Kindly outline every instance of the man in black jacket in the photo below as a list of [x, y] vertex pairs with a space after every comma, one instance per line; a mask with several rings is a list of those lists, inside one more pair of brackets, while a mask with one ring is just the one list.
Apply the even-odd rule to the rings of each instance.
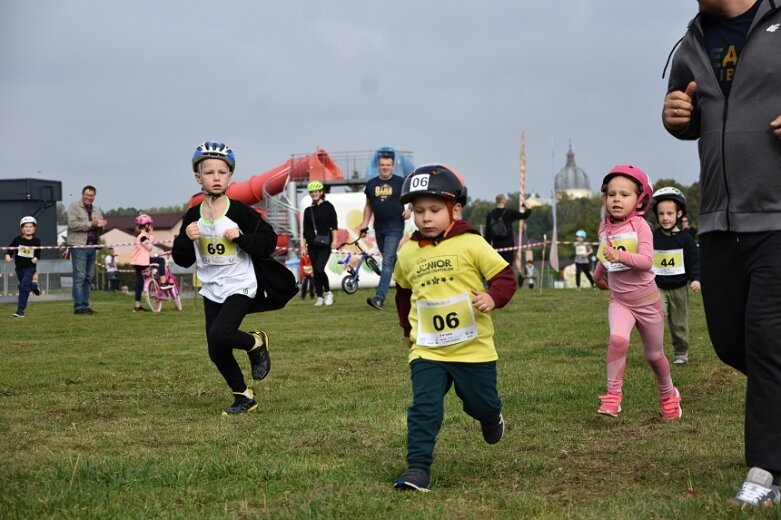
[[745, 460], [751, 468], [736, 501], [743, 506], [764, 506], [779, 503], [779, 477], [781, 473], [781, 355], [781, 184], [778, 173], [781, 162], [781, 5], [778, 0], [699, 0], [700, 13], [693, 19], [674, 58], [662, 115], [665, 128], [678, 139], [699, 140], [701, 193], [699, 223], [702, 295], [710, 337], [719, 358], [747, 376], [745, 411]]
[[506, 208], [507, 198], [503, 193], [496, 196], [496, 207], [488, 213], [484, 230], [484, 237], [500, 254], [511, 266], [515, 264], [514, 260], [516, 252], [515, 249], [515, 233], [513, 229], [513, 223], [520, 220], [527, 219], [531, 214], [531, 210], [522, 204], [520, 212], [512, 209]]

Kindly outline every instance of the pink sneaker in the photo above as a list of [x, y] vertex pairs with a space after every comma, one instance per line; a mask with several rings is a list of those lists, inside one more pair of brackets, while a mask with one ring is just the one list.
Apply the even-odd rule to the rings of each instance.
[[667, 421], [672, 421], [678, 419], [682, 416], [682, 410], [680, 403], [682, 399], [677, 388], [674, 388], [674, 394], [666, 398], [660, 399], [660, 401], [662, 412], [662, 418]]
[[597, 413], [607, 415], [614, 417], [617, 417], [621, 410], [622, 393], [608, 393], [600, 396], [601, 404], [597, 412]]

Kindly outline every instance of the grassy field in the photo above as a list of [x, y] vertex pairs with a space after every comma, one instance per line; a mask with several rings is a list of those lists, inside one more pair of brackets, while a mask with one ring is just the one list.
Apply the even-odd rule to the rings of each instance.
[[[508, 428], [505, 438], [494, 447], [483, 443], [478, 424], [461, 412], [458, 399], [450, 393], [433, 469], [431, 494], [393, 492], [391, 483], [405, 468], [406, 409], [410, 398], [408, 367], [393, 305], [381, 313], [366, 306], [367, 290], [352, 296], [337, 292], [335, 306], [317, 308], [296, 298], [284, 311], [248, 316], [244, 329], [264, 328], [271, 336], [272, 372], [266, 380], [252, 383], [260, 402], [259, 412], [229, 419], [219, 414], [232, 398], [206, 353], [201, 301], [187, 297], [182, 313], [168, 304], [160, 314], [132, 314], [131, 296], [94, 294], [95, 316], [74, 316], [69, 302], [32, 303], [25, 320], [12, 319], [13, 305], [3, 306], [0, 379], [0, 518], [580, 518], [588, 519], [781, 517], [778, 509], [742, 513], [727, 503], [744, 478], [742, 439], [744, 379], [715, 359], [706, 333], [699, 294], [692, 297], [691, 365], [673, 369], [673, 379], [683, 395], [684, 418], [671, 424], [662, 422], [653, 378], [634, 335], [625, 382], [624, 412], [616, 419], [596, 415], [599, 394], [604, 391], [607, 293], [525, 289], [504, 309], [494, 313], [500, 382]], [[246, 355], [236, 352], [246, 368]]]

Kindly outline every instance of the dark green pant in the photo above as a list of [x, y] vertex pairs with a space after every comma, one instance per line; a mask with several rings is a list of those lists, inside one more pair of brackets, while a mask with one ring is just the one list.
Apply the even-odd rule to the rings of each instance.
[[408, 410], [408, 436], [407, 455], [408, 467], [419, 468], [430, 471], [436, 439], [442, 423], [444, 414], [444, 398], [453, 384], [456, 392], [463, 403], [463, 410], [470, 416], [479, 421], [497, 422], [502, 405], [497, 388], [496, 362], [472, 363], [441, 362], [417, 359], [410, 364], [413, 395], [413, 401]]

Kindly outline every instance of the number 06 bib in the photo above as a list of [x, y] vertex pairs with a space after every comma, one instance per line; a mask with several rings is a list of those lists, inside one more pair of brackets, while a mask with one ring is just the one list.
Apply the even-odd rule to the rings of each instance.
[[438, 300], [417, 300], [417, 306], [418, 328], [416, 342], [419, 346], [434, 348], [452, 345], [475, 339], [478, 334], [474, 311], [469, 294], [462, 293], [449, 298]]

